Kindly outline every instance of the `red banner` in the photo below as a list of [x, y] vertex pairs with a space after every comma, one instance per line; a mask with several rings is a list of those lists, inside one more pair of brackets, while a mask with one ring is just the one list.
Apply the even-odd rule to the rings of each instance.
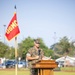
[[13, 38], [17, 36], [20, 32], [18, 25], [16, 14], [17, 13], [15, 13], [10, 22], [7, 28], [5, 35], [6, 37], [9, 41]]

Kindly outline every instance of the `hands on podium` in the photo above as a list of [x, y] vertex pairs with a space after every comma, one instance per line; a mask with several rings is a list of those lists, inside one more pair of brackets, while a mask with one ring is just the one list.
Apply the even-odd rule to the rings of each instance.
[[49, 57], [45, 56], [41, 59], [44, 60], [52, 60], [50, 55], [50, 57]]

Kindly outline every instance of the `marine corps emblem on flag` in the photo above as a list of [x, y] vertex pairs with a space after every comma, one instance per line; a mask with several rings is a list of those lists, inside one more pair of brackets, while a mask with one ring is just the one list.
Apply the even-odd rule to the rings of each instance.
[[15, 12], [14, 15], [9, 24], [6, 31], [5, 35], [8, 40], [9, 41], [18, 35], [20, 32], [18, 25], [16, 14]]

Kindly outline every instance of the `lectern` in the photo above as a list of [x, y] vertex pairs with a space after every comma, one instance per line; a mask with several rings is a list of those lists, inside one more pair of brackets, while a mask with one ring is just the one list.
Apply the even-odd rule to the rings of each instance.
[[37, 62], [39, 63], [33, 64], [32, 68], [34, 68], [38, 69], [38, 75], [54, 75], [53, 69], [57, 67], [58, 66], [56, 62], [54, 61], [56, 60], [40, 60], [42, 61]]

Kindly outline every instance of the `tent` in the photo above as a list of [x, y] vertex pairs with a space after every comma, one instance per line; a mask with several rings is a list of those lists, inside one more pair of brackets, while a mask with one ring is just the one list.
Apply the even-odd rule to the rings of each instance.
[[56, 62], [58, 62], [58, 65], [61, 66], [75, 66], [75, 58], [73, 57], [68, 56], [65, 56], [61, 57], [57, 59], [56, 58]]

